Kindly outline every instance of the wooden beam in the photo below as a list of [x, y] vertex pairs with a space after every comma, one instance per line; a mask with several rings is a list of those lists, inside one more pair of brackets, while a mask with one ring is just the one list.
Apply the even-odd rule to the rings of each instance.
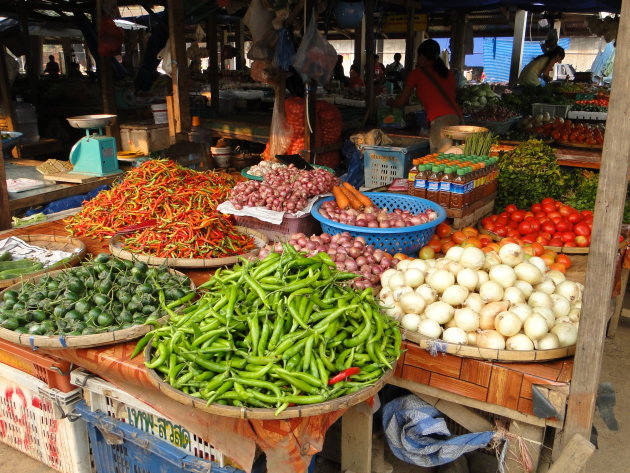
[[462, 71], [465, 60], [465, 53], [464, 48], [466, 24], [466, 13], [457, 10], [453, 15], [453, 23], [451, 31], [452, 32], [450, 42], [451, 54], [450, 63], [450, 67]]
[[[618, 250], [617, 241], [621, 225], [626, 195], [627, 175], [630, 168], [630, 142], [627, 137], [630, 121], [628, 106], [630, 102], [630, 76], [622, 73], [617, 76], [612, 86], [607, 124], [607, 132], [605, 136], [594, 215], [593, 230], [586, 274], [585, 289], [579, 330], [563, 442], [564, 446], [576, 433], [590, 439], [597, 390], [600, 378], [607, 319], [611, 302], [615, 264]], [[624, 0], [622, 4], [618, 38], [619, 44], [630, 44], [630, 1]], [[630, 50], [621, 47], [617, 52], [614, 63], [615, 71], [630, 71]]]
[[613, 315], [609, 323], [607, 331], [607, 336], [611, 338], [614, 337], [617, 329], [622, 312], [624, 300], [630, 274], [630, 269], [623, 268], [621, 272], [621, 278], [620, 293], [615, 299], [615, 305]]
[[412, 6], [407, 9], [407, 25], [405, 48], [405, 56], [404, 67], [407, 74], [413, 69], [415, 64], [416, 58], [415, 44], [416, 38], [416, 33], [414, 28], [415, 10]]
[[[111, 58], [100, 55], [98, 61], [98, 70], [100, 81], [102, 101], [103, 103], [103, 113], [117, 115], [117, 110], [115, 96], [115, 88]], [[107, 134], [114, 137], [116, 141], [117, 148], [122, 150], [122, 143], [119, 124], [117, 118], [112, 125], [107, 128]], [[97, 26], [100, 28], [102, 14], [103, 0], [97, 0], [96, 5]]]
[[0, 149], [0, 230], [5, 230], [11, 228], [11, 212], [9, 206], [8, 189], [7, 191], [6, 175], [3, 154], [1, 146]]
[[585, 466], [588, 460], [595, 451], [595, 446], [579, 434], [575, 434], [561, 452], [558, 458], [553, 464], [547, 473], [579, 473]]
[[376, 103], [374, 77], [374, 69], [375, 65], [374, 58], [374, 51], [375, 47], [374, 38], [374, 12], [375, 0], [365, 0], [365, 14], [364, 12], [365, 24], [364, 34], [365, 40], [365, 63], [366, 71], [365, 75], [366, 93], [366, 108], [367, 108], [365, 120], [367, 124], [375, 124], [376, 120]]
[[[304, 119], [305, 126], [304, 135], [305, 149], [301, 156], [308, 162], [315, 162], [315, 154], [314, 149], [316, 145], [315, 139], [316, 133], [316, 101], [317, 83], [313, 80], [304, 83], [305, 91], [305, 114]], [[304, 29], [305, 33], [312, 20], [317, 24], [316, 2], [312, 0], [305, 0], [304, 15]], [[279, 95], [277, 90], [276, 95], [276, 101]]]
[[341, 461], [341, 471], [351, 471], [354, 473], [372, 473], [372, 450], [371, 446], [372, 442], [373, 416], [371, 409], [365, 401], [348, 409], [342, 417]]
[[218, 36], [216, 16], [211, 14], [208, 18], [206, 28], [206, 42], [209, 53], [209, 76], [211, 95], [211, 106], [214, 112], [217, 112], [219, 108], [219, 79], [218, 74], [219, 68], [218, 45]]
[[516, 85], [521, 68], [524, 43], [528, 16], [528, 12], [524, 10], [518, 10], [515, 17], [514, 24], [513, 44], [509, 80], [510, 87], [514, 87]]
[[238, 18], [235, 33], [235, 38], [236, 60], [236, 70], [240, 71], [244, 70], [245, 64], [244, 41], [244, 26], [242, 20]]
[[63, 54], [63, 68], [62, 73], [68, 75], [71, 69], [72, 57], [73, 52], [72, 41], [70, 38], [61, 38], [61, 42]]
[[15, 113], [12, 101], [11, 88], [9, 82], [5, 57], [5, 47], [0, 44], [0, 96], [1, 104], [4, 110], [8, 131], [15, 131], [15, 126], [16, 122], [14, 113]]
[[492, 431], [496, 429], [492, 423], [469, 408], [453, 402], [444, 400], [433, 396], [418, 393], [414, 393], [426, 402], [430, 404], [452, 420], [456, 422], [470, 432], [475, 432]]
[[[190, 102], [189, 95], [189, 71], [187, 65], [186, 47], [184, 33], [184, 9], [183, 2], [176, 0], [168, 0], [168, 11], [169, 35], [172, 60], [172, 70], [171, 75], [173, 94], [174, 115], [176, 136], [189, 133], [191, 128]], [[187, 140], [187, 136], [178, 138], [182, 140]]]

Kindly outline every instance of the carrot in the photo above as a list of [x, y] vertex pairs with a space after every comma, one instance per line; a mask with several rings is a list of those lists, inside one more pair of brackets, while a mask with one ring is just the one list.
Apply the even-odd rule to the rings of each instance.
[[340, 186], [340, 188], [345, 195], [348, 199], [352, 208], [356, 210], [361, 210], [363, 209], [363, 205], [357, 197], [349, 190], [343, 186]]
[[361, 203], [365, 207], [372, 207], [373, 205], [372, 201], [368, 197], [353, 186], [347, 182], [344, 182], [343, 185], [345, 190], [351, 192]]
[[345, 210], [350, 206], [350, 202], [348, 198], [343, 190], [341, 186], [333, 186], [332, 191], [335, 198], [337, 204], [340, 209]]

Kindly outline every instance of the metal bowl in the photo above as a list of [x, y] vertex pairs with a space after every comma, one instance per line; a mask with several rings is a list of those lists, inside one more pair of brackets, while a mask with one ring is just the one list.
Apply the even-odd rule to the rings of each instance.
[[96, 114], [92, 115], [86, 115], [71, 117], [67, 118], [67, 120], [72, 127], [77, 128], [85, 129], [100, 128], [111, 125], [113, 121], [117, 116], [116, 115], [102, 114]]
[[441, 133], [443, 137], [448, 138], [453, 140], [464, 141], [473, 134], [478, 133], [484, 133], [489, 131], [488, 128], [483, 127], [479, 126], [472, 126], [463, 125], [459, 126], [451, 126], [442, 128]]

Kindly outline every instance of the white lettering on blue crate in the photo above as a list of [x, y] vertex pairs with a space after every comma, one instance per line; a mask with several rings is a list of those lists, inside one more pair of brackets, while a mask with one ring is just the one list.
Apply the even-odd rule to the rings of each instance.
[[190, 432], [181, 426], [173, 423], [167, 419], [161, 418], [137, 409], [127, 406], [128, 418], [129, 425], [156, 436], [174, 445], [184, 449], [191, 450], [191, 436]]

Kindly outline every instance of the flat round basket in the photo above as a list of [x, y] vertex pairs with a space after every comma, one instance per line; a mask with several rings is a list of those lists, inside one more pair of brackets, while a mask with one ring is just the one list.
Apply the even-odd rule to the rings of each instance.
[[250, 235], [254, 237], [257, 248], [249, 252], [242, 255], [220, 258], [202, 259], [188, 258], [163, 258], [137, 253], [133, 253], [123, 248], [123, 241], [124, 235], [119, 234], [114, 236], [110, 239], [109, 246], [110, 251], [113, 255], [122, 259], [129, 260], [140, 261], [151, 265], [187, 268], [211, 268], [236, 264], [240, 257], [244, 257], [255, 256], [261, 248], [265, 246], [269, 241], [267, 236], [253, 229], [237, 226], [236, 228], [239, 232]]
[[[374, 384], [349, 395], [337, 398], [323, 403], [288, 407], [276, 417], [274, 409], [226, 406], [219, 404], [208, 404], [205, 400], [188, 395], [164, 382], [153, 369], [147, 369], [150, 383], [166, 396], [184, 405], [209, 413], [226, 417], [245, 419], [276, 420], [305, 417], [319, 415], [349, 408], [370, 398], [379, 392], [393, 374], [395, 367], [388, 371]], [[145, 360], [150, 359], [152, 348], [150, 342], [144, 350]]]
[[354, 237], [363, 237], [368, 244], [392, 254], [399, 253], [411, 254], [416, 253], [427, 244], [434, 233], [437, 226], [446, 219], [446, 212], [442, 207], [432, 201], [412, 196], [389, 193], [368, 192], [364, 194], [371, 199], [374, 205], [381, 208], [385, 207], [390, 210], [397, 208], [416, 214], [431, 209], [437, 213], [438, 217], [433, 221], [420, 225], [398, 228], [375, 228], [355, 226], [339, 223], [322, 216], [319, 210], [322, 204], [327, 201], [333, 200], [333, 197], [327, 197], [320, 200], [313, 206], [311, 213], [321, 224], [323, 232], [333, 235], [347, 231]]
[[449, 139], [461, 141], [464, 141], [469, 138], [472, 134], [481, 133], [485, 133], [489, 132], [489, 129], [484, 127], [479, 126], [465, 125], [456, 125], [442, 128], [441, 133], [442, 136]]
[[[263, 180], [263, 176], [257, 176], [249, 174], [248, 173], [249, 169], [253, 166], [249, 166], [241, 170], [241, 175], [247, 178], [247, 179], [254, 180], [262, 181]], [[333, 176], [336, 172], [332, 169], [326, 166], [311, 164], [314, 168], [318, 168], [323, 169], [333, 174]]]
[[567, 142], [556, 140], [555, 143], [560, 146], [564, 147], [580, 149], [601, 150], [603, 149], [603, 145], [594, 145], [578, 143]]
[[29, 278], [46, 273], [64, 268], [68, 268], [77, 265], [84, 256], [86, 252], [86, 245], [80, 240], [75, 238], [53, 235], [34, 234], [30, 235], [16, 235], [16, 237], [32, 245], [44, 248], [50, 250], [57, 250], [72, 253], [68, 260], [59, 262], [44, 269], [15, 278], [0, 280], [0, 288], [5, 288], [20, 282], [24, 279]]
[[485, 360], [507, 362], [543, 362], [573, 356], [575, 353], [576, 345], [556, 349], [546, 350], [530, 350], [524, 351], [502, 350], [482, 348], [466, 345], [461, 345], [449, 343], [442, 340], [428, 338], [418, 333], [403, 330], [403, 339], [416, 343], [422, 348], [432, 352], [447, 353], [461, 357]]
[[[69, 349], [86, 348], [120, 343], [140, 338], [151, 330], [153, 326], [143, 324], [116, 331], [89, 335], [57, 335], [51, 336], [39, 335], [21, 334], [5, 328], [0, 328], [0, 338], [19, 345], [28, 346], [34, 350], [39, 347], [50, 349]], [[28, 279], [28, 282], [36, 282], [41, 278], [45, 276], [58, 274], [66, 270], [59, 270]], [[9, 290], [19, 290], [24, 282], [20, 282], [9, 287], [0, 292], [0, 299], [4, 293]], [[161, 324], [167, 320], [168, 316], [164, 316], [156, 321]], [[185, 276], [184, 274], [176, 270], [170, 269], [171, 273]], [[191, 289], [195, 289], [195, 284], [191, 281]]]

